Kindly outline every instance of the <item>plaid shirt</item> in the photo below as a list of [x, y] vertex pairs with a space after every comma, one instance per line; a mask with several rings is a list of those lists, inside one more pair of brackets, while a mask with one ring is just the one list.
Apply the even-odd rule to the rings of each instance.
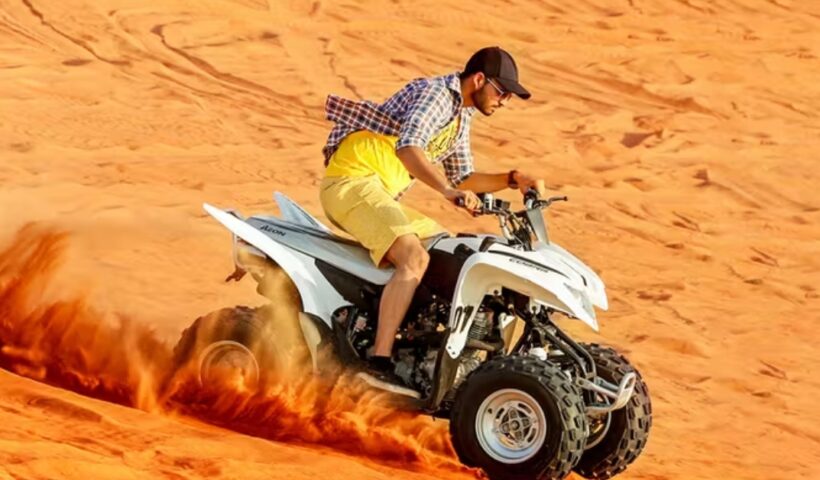
[[325, 107], [327, 119], [336, 123], [323, 150], [326, 166], [341, 142], [348, 134], [361, 130], [398, 137], [395, 150], [408, 146], [417, 146], [425, 149], [436, 134], [460, 116], [460, 121], [455, 140], [442, 154], [431, 160], [435, 164], [442, 163], [446, 175], [453, 187], [462, 182], [474, 172], [473, 159], [470, 147], [470, 124], [475, 108], [463, 106], [459, 76], [458, 72], [445, 76], [413, 80], [381, 105], [366, 100], [358, 102], [333, 95], [328, 96]]

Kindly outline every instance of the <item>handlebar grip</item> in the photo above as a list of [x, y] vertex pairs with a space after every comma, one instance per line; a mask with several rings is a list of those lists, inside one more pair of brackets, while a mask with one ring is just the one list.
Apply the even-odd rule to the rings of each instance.
[[538, 191], [532, 188], [529, 188], [524, 195], [523, 201], [524, 201], [525, 206], [526, 204], [529, 209], [529, 205], [538, 202], [540, 198]]

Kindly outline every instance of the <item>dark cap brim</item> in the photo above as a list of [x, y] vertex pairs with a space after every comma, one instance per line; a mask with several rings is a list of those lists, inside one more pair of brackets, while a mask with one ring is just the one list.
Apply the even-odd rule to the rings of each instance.
[[507, 79], [498, 77], [496, 79], [501, 86], [503, 87], [505, 91], [511, 92], [515, 94], [522, 99], [526, 100], [530, 98], [531, 96], [530, 92], [527, 90], [516, 81], [511, 79]]

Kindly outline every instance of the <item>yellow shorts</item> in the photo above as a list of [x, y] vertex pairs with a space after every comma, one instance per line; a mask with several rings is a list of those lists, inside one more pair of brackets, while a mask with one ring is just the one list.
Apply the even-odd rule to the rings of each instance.
[[334, 224], [354, 237], [368, 250], [375, 265], [381, 266], [385, 255], [396, 240], [403, 235], [414, 234], [421, 239], [431, 237], [446, 231], [433, 220], [410, 208], [402, 205], [389, 193], [377, 175], [366, 176], [325, 177], [320, 187], [320, 200], [327, 216]]

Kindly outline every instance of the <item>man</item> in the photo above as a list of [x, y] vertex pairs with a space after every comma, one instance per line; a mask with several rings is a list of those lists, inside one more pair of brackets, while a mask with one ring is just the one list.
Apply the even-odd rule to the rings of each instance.
[[[372, 385], [399, 393], [409, 393], [395, 373], [391, 358], [394, 339], [428, 264], [429, 256], [420, 240], [445, 231], [436, 222], [401, 204], [397, 201], [417, 178], [451, 202], [457, 202], [468, 210], [475, 210], [480, 203], [474, 192], [493, 192], [508, 188], [520, 188], [522, 193], [531, 187], [543, 190], [543, 182], [516, 170], [502, 173], [480, 173], [474, 171], [470, 142], [470, 122], [476, 109], [487, 117], [506, 104], [514, 94], [526, 101], [531, 94], [519, 84], [517, 67], [511, 55], [497, 46], [478, 50], [468, 61], [463, 71], [444, 76], [414, 80], [381, 105], [368, 101], [357, 102], [330, 95], [326, 104], [326, 117], [336, 123], [323, 150], [327, 169], [320, 190], [321, 202], [328, 218], [362, 243], [371, 253], [375, 265], [390, 263], [395, 267], [395, 273], [385, 287], [380, 304], [376, 341], [370, 361], [371, 369], [361, 376]], [[434, 165], [443, 165], [444, 176]]]

